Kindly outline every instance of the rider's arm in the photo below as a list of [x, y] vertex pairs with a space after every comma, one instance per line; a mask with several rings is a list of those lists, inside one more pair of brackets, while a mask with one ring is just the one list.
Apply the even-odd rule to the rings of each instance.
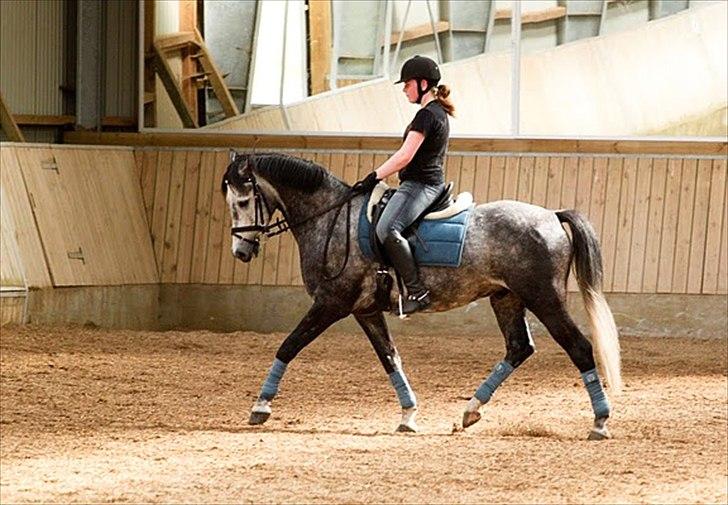
[[407, 135], [401, 147], [381, 165], [375, 170], [378, 179], [382, 180], [404, 168], [412, 159], [426, 137], [420, 131], [410, 131]]

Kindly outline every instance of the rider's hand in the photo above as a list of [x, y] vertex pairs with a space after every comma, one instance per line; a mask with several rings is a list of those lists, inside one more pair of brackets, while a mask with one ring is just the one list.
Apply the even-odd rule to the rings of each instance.
[[365, 178], [359, 181], [354, 184], [353, 189], [358, 192], [370, 192], [378, 184], [379, 180], [377, 176], [376, 172], [372, 171], [374, 172], [369, 173]]

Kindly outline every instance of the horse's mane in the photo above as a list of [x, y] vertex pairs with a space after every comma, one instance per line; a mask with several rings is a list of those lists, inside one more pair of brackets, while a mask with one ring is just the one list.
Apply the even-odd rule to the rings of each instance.
[[264, 153], [252, 155], [238, 155], [228, 168], [225, 178], [227, 183], [240, 190], [246, 181], [240, 173], [240, 169], [245, 162], [251, 163], [254, 173], [258, 174], [276, 186], [280, 185], [297, 189], [310, 193], [320, 187], [327, 175], [326, 169], [313, 162], [285, 154], [275, 153]]

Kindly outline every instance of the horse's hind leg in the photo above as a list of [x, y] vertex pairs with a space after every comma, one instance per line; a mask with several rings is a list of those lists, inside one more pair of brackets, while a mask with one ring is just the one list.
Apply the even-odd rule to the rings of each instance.
[[579, 371], [590, 398], [595, 418], [594, 426], [588, 437], [592, 441], [611, 437], [605, 424], [610, 414], [610, 406], [597, 372], [591, 344], [579, 329], [566, 310], [565, 299], [565, 292], [554, 292], [550, 294], [540, 296], [528, 303], [528, 307], [544, 325], [556, 341], [566, 352]]
[[525, 316], [525, 306], [519, 297], [510, 291], [503, 291], [492, 295], [491, 304], [506, 342], [506, 357], [497, 364], [487, 379], [481, 384], [468, 404], [463, 416], [463, 427], [465, 428], [479, 421], [481, 416], [478, 411], [481, 406], [488, 402], [499, 385], [521, 364], [535, 351]]
[[402, 419], [396, 431], [403, 432], [416, 432], [418, 428], [415, 421], [417, 406], [416, 397], [410, 386], [403, 370], [400, 358], [387, 326], [386, 321], [381, 311], [376, 311], [366, 314], [354, 314], [355, 318], [367, 335], [397, 394], [402, 410]]

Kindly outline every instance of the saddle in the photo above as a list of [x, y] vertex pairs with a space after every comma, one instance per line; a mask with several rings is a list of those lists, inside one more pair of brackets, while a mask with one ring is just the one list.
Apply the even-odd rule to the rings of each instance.
[[[452, 190], [453, 183], [451, 181], [436, 199], [411, 226], [403, 231], [403, 237], [409, 241], [416, 263], [423, 266], [458, 267], [461, 261], [466, 229], [473, 206], [473, 196], [468, 192], [463, 192], [453, 199]], [[358, 242], [363, 254], [380, 265], [377, 277], [377, 301], [379, 306], [384, 309], [389, 305], [389, 294], [392, 284], [388, 268], [391, 264], [376, 234], [376, 226], [386, 206], [396, 190], [381, 182], [373, 190], [368, 201], [362, 208], [359, 220], [358, 233]]]

